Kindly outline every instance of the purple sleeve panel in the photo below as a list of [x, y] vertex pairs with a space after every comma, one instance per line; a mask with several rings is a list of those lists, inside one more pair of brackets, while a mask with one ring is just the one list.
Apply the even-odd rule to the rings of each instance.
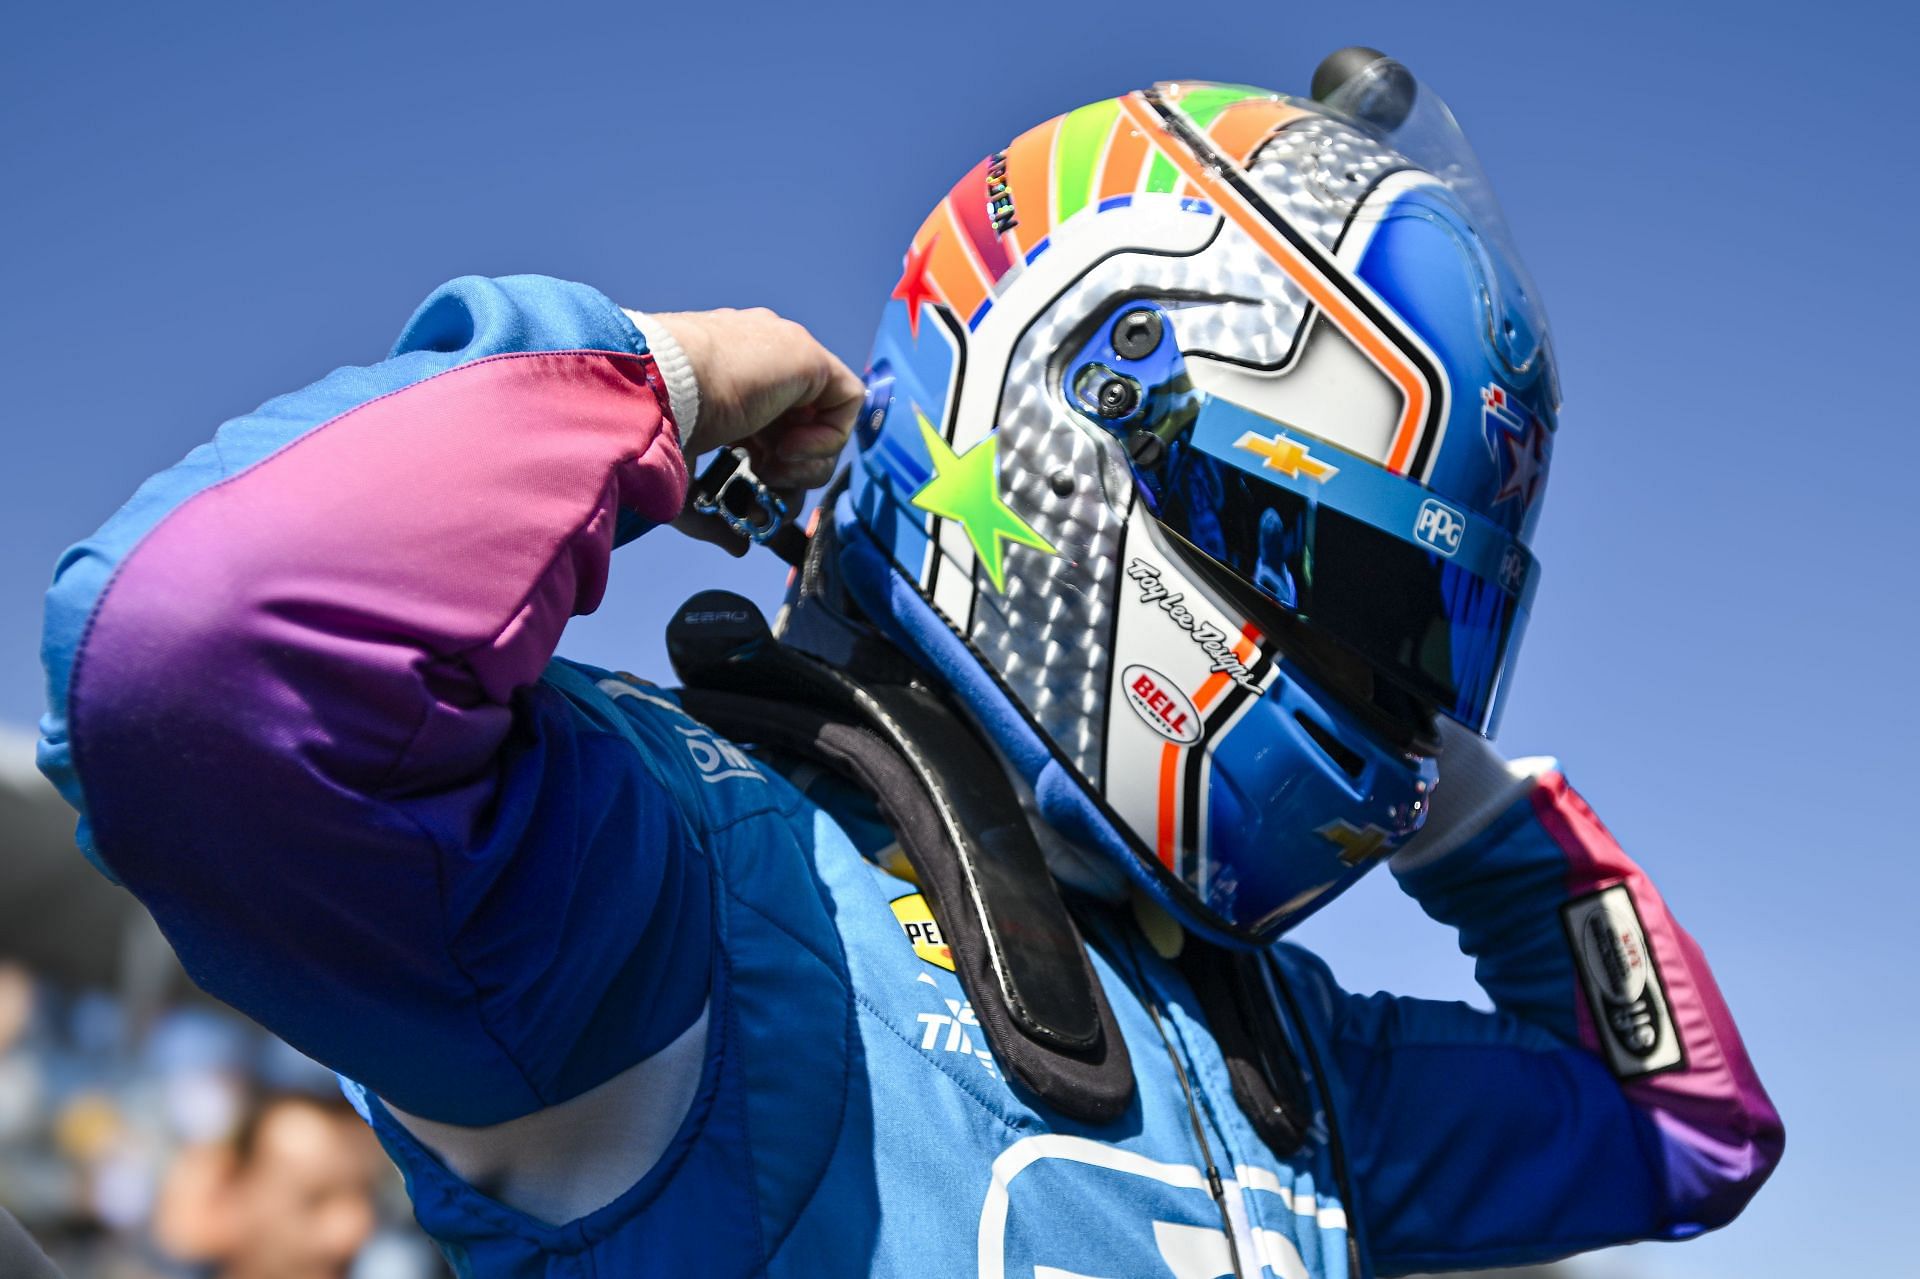
[[[541, 678], [568, 618], [598, 606], [621, 512], [659, 523], [679, 513], [688, 477], [651, 358], [616, 312], [631, 350], [528, 350], [472, 358], [347, 409], [185, 498], [123, 555], [73, 645], [64, 734], [100, 858], [153, 911], [198, 982], [319, 1059], [412, 1112], [455, 1123], [493, 1123], [579, 1094], [673, 1038], [699, 1015], [708, 969], [707, 870], [656, 767]], [[482, 307], [517, 318], [484, 283], [473, 306], [455, 298], [460, 325]], [[605, 302], [573, 301], [596, 322]]]
[[[1658, 890], [1626, 854], [1583, 798], [1556, 772], [1543, 777], [1529, 799], [1538, 822], [1565, 859], [1569, 944], [1576, 954], [1576, 988], [1569, 991], [1581, 1046], [1613, 1063], [1629, 1066], [1621, 1088], [1633, 1105], [1652, 1118], [1661, 1138], [1668, 1201], [1680, 1219], [1708, 1228], [1732, 1220], [1770, 1174], [1784, 1151], [1784, 1126], [1757, 1075], [1734, 1021], [1697, 943], [1674, 919]], [[1604, 904], [1608, 893], [1614, 898], [1611, 910], [1581, 912], [1580, 903]], [[1631, 1073], [1635, 1053], [1645, 1053], [1646, 1073]], [[1619, 889], [1630, 904], [1630, 913], [1621, 912]]]

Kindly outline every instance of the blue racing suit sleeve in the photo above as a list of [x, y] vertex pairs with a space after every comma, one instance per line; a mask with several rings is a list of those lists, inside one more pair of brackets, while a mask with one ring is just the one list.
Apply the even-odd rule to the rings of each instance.
[[197, 982], [318, 1059], [418, 1116], [462, 1125], [499, 1122], [580, 1094], [654, 1051], [694, 1023], [705, 1000], [711, 943], [707, 868], [658, 765], [607, 725], [620, 715], [591, 682], [543, 679], [567, 618], [598, 606], [618, 526], [663, 521], [679, 512], [687, 476], [661, 375], [632, 321], [595, 290], [546, 278], [458, 279], [425, 300], [384, 362], [339, 371], [228, 423], [61, 559], [47, 600], [44, 645], [51, 707], [42, 724], [41, 766], [80, 812], [82, 849], [147, 904]]
[[1454, 927], [1496, 1009], [1487, 1014], [1458, 1003], [1342, 992], [1319, 959], [1286, 946], [1287, 967], [1305, 980], [1329, 1046], [1336, 1107], [1370, 1252], [1382, 1273], [1525, 1264], [1631, 1239], [1681, 1239], [1729, 1222], [1765, 1180], [1783, 1149], [1783, 1131], [1699, 949], [1670, 916], [1660, 896], [1559, 773], [1546, 774], [1477, 836], [1435, 860], [1394, 869], [1404, 886], [1435, 919]]

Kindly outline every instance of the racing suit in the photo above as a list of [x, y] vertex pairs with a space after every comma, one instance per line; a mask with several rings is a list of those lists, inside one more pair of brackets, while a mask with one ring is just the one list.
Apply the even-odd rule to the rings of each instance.
[[[419, 1219], [462, 1275], [671, 1275], [1302, 1276], [1520, 1263], [1632, 1238], [1682, 1238], [1731, 1220], [1777, 1161], [1783, 1133], [1700, 953], [1649, 883], [1557, 771], [1524, 777], [1452, 847], [1394, 866], [1403, 886], [1472, 953], [1495, 1008], [1342, 992], [1321, 960], [1288, 943], [1273, 950], [1282, 1014], [1320, 1107], [1301, 1150], [1268, 1150], [1243, 1114], [1191, 990], [1121, 910], [1083, 909], [1090, 956], [1130, 1049], [1138, 1095], [1122, 1118], [1097, 1128], [1047, 1111], [1002, 1079], [952, 970], [927, 938], [916, 890], [865, 854], [887, 839], [862, 797], [724, 742], [646, 681], [553, 658], [566, 619], [601, 600], [614, 547], [680, 511], [687, 479], [666, 382], [635, 321], [588, 287], [519, 276], [455, 281], [428, 297], [385, 362], [342, 370], [227, 424], [63, 557], [47, 602], [42, 766], [81, 813], [82, 849], [149, 906], [198, 983], [336, 1070], [406, 1177]], [[483, 1159], [469, 1135], [505, 1135]], [[591, 1193], [552, 1192], [577, 1171]]]

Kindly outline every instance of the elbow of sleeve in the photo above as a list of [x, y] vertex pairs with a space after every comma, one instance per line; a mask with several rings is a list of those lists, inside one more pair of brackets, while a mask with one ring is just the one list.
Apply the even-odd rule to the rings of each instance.
[[469, 360], [499, 353], [595, 349], [637, 354], [644, 348], [631, 320], [603, 295], [585, 285], [538, 276], [522, 275], [496, 278], [467, 276], [448, 281], [425, 299], [406, 324], [392, 351], [393, 356], [428, 350]]
[[1784, 1128], [1779, 1116], [1764, 1096], [1742, 1101], [1732, 1121], [1708, 1127], [1682, 1123], [1664, 1111], [1653, 1114], [1664, 1147], [1669, 1220], [1666, 1237], [1680, 1239], [1723, 1227], [1736, 1219], [1778, 1165], [1784, 1149]]
[[[194, 689], [206, 708], [219, 704], [209, 678], [232, 668], [209, 650], [221, 631], [213, 610], [197, 611], [190, 600], [153, 592], [134, 610], [122, 610], [116, 594], [111, 611], [93, 604], [93, 591], [73, 589], [99, 569], [84, 559], [58, 578], [49, 597], [46, 646], [51, 690], [49, 711], [42, 721], [38, 760], [41, 769], [81, 815], [77, 836], [83, 854], [118, 883], [130, 873], [131, 850], [123, 838], [109, 852], [98, 844], [103, 812], [121, 809], [121, 801], [147, 795], [169, 756], [197, 755], [205, 744], [195, 725]], [[85, 613], [68, 619], [85, 600]]]
[[[116, 884], [121, 877], [104, 861], [96, 846], [76, 750], [72, 705], [74, 674], [90, 635], [95, 607], [113, 573], [114, 559], [89, 542], [71, 548], [60, 560], [45, 599], [42, 640], [42, 659], [47, 681], [48, 706], [40, 721], [36, 758], [38, 768], [79, 816], [75, 837], [79, 849], [94, 866]], [[106, 734], [116, 733], [114, 708], [111, 698], [103, 698], [101, 721]]]
[[199, 858], [210, 865], [245, 838], [260, 840], [310, 816], [309, 807], [368, 788], [398, 756], [416, 699], [409, 697], [408, 651], [340, 625], [318, 630], [294, 605], [274, 604], [273, 580], [249, 571], [246, 552], [237, 546], [232, 554], [124, 560], [82, 619], [64, 616], [87, 594], [85, 579], [102, 571], [90, 563], [73, 565], [77, 581], [57, 580], [48, 612], [50, 671], [61, 678], [42, 732], [40, 765], [81, 813], [80, 847], [112, 878], [141, 893], [159, 875], [171, 883]]
[[204, 614], [204, 602], [173, 591], [146, 591], [146, 600], [134, 613], [105, 607], [124, 560], [110, 543], [98, 538], [74, 546], [62, 557], [47, 592], [41, 648], [48, 689], [48, 708], [40, 720], [37, 767], [81, 816], [75, 837], [87, 859], [117, 884], [122, 868], [109, 866], [96, 845], [98, 822], [90, 797], [102, 789], [119, 789], [118, 773], [141, 774], [146, 759], [170, 749], [171, 726], [180, 720], [171, 694], [187, 682], [180, 669], [194, 664], [195, 635], [219, 629], [219, 621]]

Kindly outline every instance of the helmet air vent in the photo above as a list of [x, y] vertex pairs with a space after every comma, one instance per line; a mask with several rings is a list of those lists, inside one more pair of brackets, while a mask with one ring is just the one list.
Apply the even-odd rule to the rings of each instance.
[[1294, 717], [1312, 740], [1349, 778], [1357, 780], [1362, 772], [1365, 762], [1363, 757], [1338, 739], [1331, 731], [1303, 711], [1295, 710]]

